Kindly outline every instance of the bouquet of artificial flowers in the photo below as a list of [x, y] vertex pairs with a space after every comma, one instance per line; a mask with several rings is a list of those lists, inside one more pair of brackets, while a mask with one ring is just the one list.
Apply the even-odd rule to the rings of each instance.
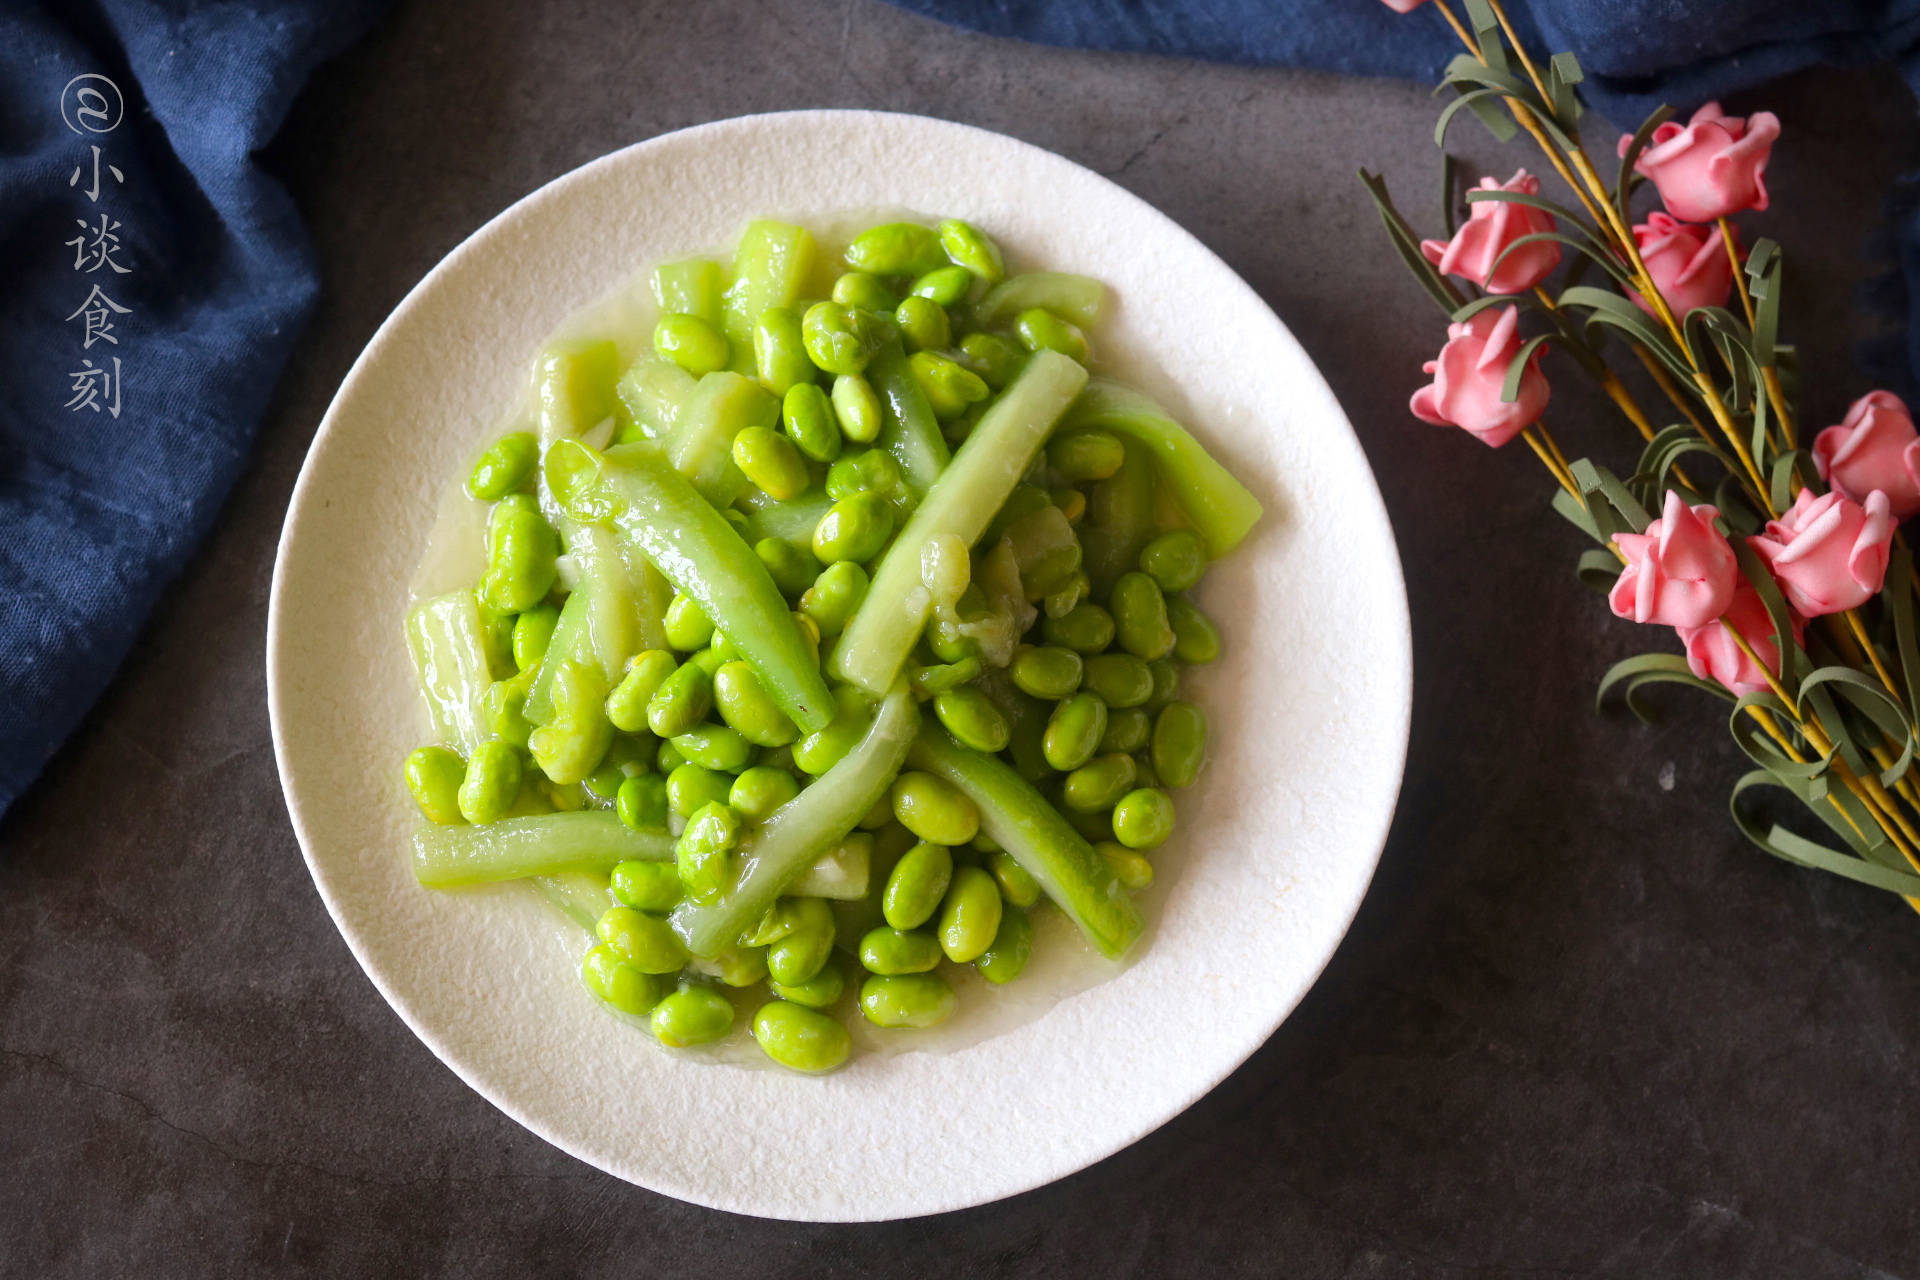
[[[1396, 249], [1449, 319], [1447, 338], [1410, 407], [1423, 421], [1460, 427], [1493, 448], [1522, 438], [1555, 480], [1554, 509], [1596, 542], [1577, 569], [1621, 618], [1673, 629], [1684, 653], [1652, 652], [1617, 663], [1599, 682], [1644, 716], [1646, 686], [1679, 682], [1728, 699], [1732, 736], [1756, 767], [1735, 782], [1729, 803], [1736, 825], [1763, 851], [1905, 896], [1920, 911], [1920, 781], [1913, 776], [1920, 688], [1914, 565], [1898, 523], [1920, 510], [1920, 437], [1905, 406], [1888, 391], [1871, 391], [1804, 447], [1792, 406], [1793, 350], [1778, 341], [1782, 252], [1767, 238], [1744, 247], [1731, 217], [1768, 208], [1764, 172], [1781, 124], [1768, 112], [1734, 119], [1710, 103], [1681, 125], [1662, 107], [1609, 155], [1610, 184], [1582, 140], [1578, 60], [1563, 52], [1540, 67], [1521, 44], [1498, 0], [1463, 0], [1464, 15], [1431, 0], [1465, 46], [1441, 80], [1455, 94], [1439, 115], [1437, 142], [1464, 111], [1478, 116], [1503, 142], [1525, 131], [1571, 194], [1571, 204], [1547, 198], [1526, 169], [1465, 192], [1466, 220], [1457, 222], [1449, 177], [1446, 238], [1422, 240], [1395, 208], [1380, 177], [1362, 172]], [[1630, 471], [1565, 456], [1543, 420], [1551, 391], [1540, 358], [1558, 351], [1605, 395], [1640, 438]], [[1825, 829], [1818, 839], [1766, 818], [1766, 792], [1786, 792]], [[1610, 362], [1637, 364], [1663, 402], [1650, 413]], [[1635, 220], [1634, 203], [1649, 185], [1662, 206]], [[1425, 0], [1385, 0], [1404, 14]]]

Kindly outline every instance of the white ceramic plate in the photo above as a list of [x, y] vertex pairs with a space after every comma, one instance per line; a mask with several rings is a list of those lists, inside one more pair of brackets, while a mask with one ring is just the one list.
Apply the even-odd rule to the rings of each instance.
[[[684, 1200], [746, 1214], [804, 1220], [880, 1220], [958, 1209], [1037, 1187], [1104, 1158], [1170, 1119], [1225, 1077], [1277, 1028], [1323, 968], [1361, 902], [1387, 829], [1403, 765], [1410, 704], [1409, 628], [1398, 560], [1377, 489], [1344, 415], [1304, 352], [1252, 290], [1190, 234], [1120, 187], [1063, 158], [1003, 136], [930, 118], [822, 110], [724, 120], [640, 143], [555, 180], [482, 227], [411, 291], [356, 362], [322, 423], [294, 493], [273, 578], [267, 671], [274, 738], [286, 801], [315, 883], [356, 959], [403, 1020], [464, 1080], [521, 1124], [603, 1171]], [[423, 891], [411, 881], [404, 842], [416, 819], [398, 765], [423, 732], [401, 633], [408, 583], [447, 482], [520, 392], [531, 352], [545, 334], [651, 262], [730, 239], [756, 213], [810, 220], [862, 207], [900, 207], [973, 220], [1027, 263], [1101, 276], [1117, 303], [1097, 334], [1102, 354], [1173, 409], [1266, 502], [1267, 520], [1199, 592], [1226, 635], [1226, 656], [1195, 683], [1214, 723], [1213, 763], [1200, 786], [1179, 796], [1181, 822], [1146, 904], [1153, 925], [1136, 962], [1115, 977], [959, 1051], [863, 1054], [826, 1079], [682, 1061], [596, 1007], [582, 990], [545, 905], [517, 885], [455, 895]]]

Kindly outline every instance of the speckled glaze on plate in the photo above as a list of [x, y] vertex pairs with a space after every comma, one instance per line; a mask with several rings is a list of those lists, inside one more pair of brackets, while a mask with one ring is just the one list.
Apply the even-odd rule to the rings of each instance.
[[[355, 363], [320, 426], [291, 502], [275, 566], [266, 651], [273, 735], [286, 802], [315, 884], [358, 962], [405, 1022], [459, 1076], [519, 1123], [600, 1170], [677, 1198], [739, 1213], [796, 1220], [868, 1221], [944, 1212], [1018, 1193], [1072, 1173], [1139, 1139], [1198, 1099], [1252, 1053], [1296, 1006], [1348, 928], [1376, 865], [1400, 782], [1410, 714], [1410, 640], [1401, 570], [1377, 488], [1341, 409], [1289, 331], [1229, 267], [1164, 215], [1089, 169], [1003, 135], [918, 116], [811, 110], [725, 120], [642, 142], [565, 175], [512, 206], [460, 245], [405, 298]], [[974, 220], [1025, 262], [1102, 277], [1116, 304], [1096, 334], [1104, 362], [1170, 406], [1266, 503], [1267, 519], [1197, 593], [1226, 636], [1226, 656], [1191, 681], [1213, 722], [1213, 760], [1200, 785], [1179, 795], [1180, 825], [1146, 905], [1151, 927], [1135, 964], [1033, 1018], [957, 1051], [863, 1055], [822, 1080], [679, 1060], [588, 1000], [537, 896], [512, 886], [448, 895], [413, 883], [404, 848], [416, 817], [398, 767], [422, 730], [401, 632], [409, 581], [448, 480], [520, 394], [532, 349], [567, 318], [656, 260], [729, 240], [751, 215], [813, 220], [860, 207], [901, 207]]]

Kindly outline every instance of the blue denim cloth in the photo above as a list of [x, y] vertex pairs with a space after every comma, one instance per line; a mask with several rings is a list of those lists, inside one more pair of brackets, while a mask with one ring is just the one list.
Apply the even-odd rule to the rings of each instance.
[[313, 68], [359, 35], [382, 6], [374, 0], [241, 0], [217, 5], [161, 0], [13, 0], [0, 9], [0, 577], [0, 812], [25, 788], [103, 690], [154, 605], [204, 536], [247, 458], [265, 406], [316, 294], [317, 274], [293, 203], [254, 163]]

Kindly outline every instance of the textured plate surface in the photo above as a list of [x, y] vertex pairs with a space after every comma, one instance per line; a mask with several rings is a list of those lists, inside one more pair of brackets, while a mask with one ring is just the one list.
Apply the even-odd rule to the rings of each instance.
[[[1386, 833], [1404, 761], [1412, 670], [1399, 562], [1376, 487], [1344, 415], [1303, 351], [1254, 292], [1192, 236], [1125, 190], [1065, 159], [1000, 135], [924, 117], [821, 110], [741, 118], [676, 132], [617, 152], [552, 182], [481, 228], [412, 290], [357, 360], [322, 423], [292, 499], [274, 574], [267, 661], [274, 740], [287, 804], [315, 884], [361, 966], [403, 1019], [460, 1077], [524, 1126], [608, 1173], [685, 1200], [746, 1214], [807, 1220], [879, 1220], [953, 1210], [1030, 1189], [1098, 1161], [1178, 1114], [1241, 1063], [1287, 1016], [1324, 966], [1358, 908]], [[397, 768], [422, 731], [401, 634], [409, 581], [447, 481], [519, 394], [533, 347], [572, 313], [661, 258], [729, 242], [744, 219], [761, 213], [810, 220], [861, 207], [901, 207], [976, 221], [1026, 264], [1098, 275], [1116, 302], [1097, 334], [1102, 357], [1172, 408], [1266, 503], [1267, 520], [1198, 592], [1226, 635], [1226, 657], [1192, 682], [1213, 721], [1213, 761], [1200, 786], [1178, 796], [1181, 822], [1146, 905], [1153, 924], [1137, 963], [1031, 1019], [956, 1052], [866, 1054], [824, 1080], [683, 1061], [596, 1008], [580, 989], [545, 906], [518, 887], [438, 895], [413, 884], [403, 850], [415, 817]]]

